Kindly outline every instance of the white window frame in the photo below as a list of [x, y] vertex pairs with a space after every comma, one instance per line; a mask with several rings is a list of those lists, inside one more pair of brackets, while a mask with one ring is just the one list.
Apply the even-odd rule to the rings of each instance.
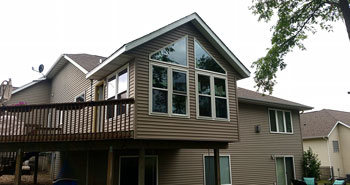
[[[272, 108], [268, 108], [268, 117], [269, 123], [270, 133], [277, 134], [294, 134], [293, 122], [292, 118], [293, 116], [292, 111], [288, 110], [278, 109]], [[283, 113], [283, 119], [285, 131], [284, 132], [280, 132], [279, 129], [278, 120], [277, 111], [282, 111]], [[271, 125], [270, 110], [271, 110], [275, 111], [276, 127], [277, 131], [272, 131]], [[285, 112], [289, 112], [290, 114], [291, 124], [291, 128], [292, 132], [287, 132], [287, 128], [285, 116]]]
[[[139, 156], [137, 155], [124, 155], [119, 157], [118, 176], [118, 185], [120, 185], [121, 173], [121, 162], [122, 158], [139, 158]], [[155, 157], [156, 159], [156, 172], [157, 170], [156, 179], [156, 185], [158, 185], [159, 171], [158, 159], [158, 155], [145, 155], [145, 158], [150, 157]]]
[[[231, 184], [220, 184], [223, 185], [230, 185], [234, 184], [232, 182], [232, 173], [231, 162], [231, 158], [230, 154], [220, 154], [220, 157], [229, 157], [229, 161], [230, 179]], [[203, 167], [204, 185], [206, 185], [206, 180], [205, 165], [205, 157], [214, 157], [214, 155], [207, 154], [203, 154]]]
[[[194, 48], [194, 61], [195, 69], [198, 71], [207, 72], [219, 75], [225, 75], [225, 76], [227, 75], [227, 71], [226, 70], [218, 61], [215, 57], [211, 55], [209, 51], [204, 47], [198, 39], [194, 38], [193, 46]], [[206, 51], [209, 56], [213, 58], [216, 63], [225, 71], [225, 73], [221, 73], [213, 71], [211, 71], [203, 69], [197, 68], [196, 63], [196, 59], [195, 46], [195, 42], [197, 42], [201, 47], [204, 51]]]
[[[188, 41], [188, 35], [186, 35], [174, 41], [169, 44], [168, 44], [160, 49], [158, 49], [150, 54], [149, 57], [149, 61], [158, 62], [165, 64], [170, 64], [175, 66], [188, 68], [189, 66], [189, 59], [188, 61], [189, 56]], [[153, 59], [150, 57], [154, 54], [161, 50], [162, 50], [167, 47], [180, 40], [184, 39], [185, 37], [186, 43], [186, 64], [188, 65], [182, 65], [174, 63], [167, 62], [159, 60]]]
[[[340, 152], [340, 148], [339, 141], [337, 140], [332, 140], [332, 143], [333, 153], [339, 153]], [[337, 142], [338, 147], [336, 152], [335, 149], [334, 142]]]
[[74, 102], [78, 102], [76, 101], [79, 96], [84, 95], [84, 102], [86, 102], [86, 93], [84, 90], [83, 92], [74, 97]]
[[[108, 100], [108, 80], [113, 77], [115, 77], [116, 81], [115, 88], [116, 86], [115, 90], [114, 99], [117, 100], [118, 92], [118, 85], [119, 79], [118, 74], [122, 71], [126, 69], [127, 69], [127, 88], [126, 97], [129, 98], [129, 88], [130, 72], [129, 63], [126, 64], [118, 69], [106, 78], [105, 82], [106, 90], [107, 94], [106, 95], [105, 100]], [[114, 113], [114, 117], [118, 116], [117, 115], [117, 109], [115, 106]], [[126, 114], [128, 114], [128, 107], [126, 107]], [[112, 118], [111, 116], [110, 120]]]
[[[277, 183], [278, 174], [277, 169], [277, 158], [283, 158], [284, 164], [285, 172], [285, 174], [287, 170], [286, 167], [286, 163], [285, 158], [290, 157], [293, 159], [293, 167], [294, 175], [294, 179], [296, 179], [295, 163], [295, 160], [294, 155], [275, 155], [274, 157], [275, 165], [275, 169], [276, 181], [276, 185]], [[287, 176], [284, 177], [286, 177], [285, 179], [286, 185], [287, 183]], [[286, 173], [285, 175], [287, 175]]]
[[[189, 118], [190, 116], [189, 104], [190, 100], [189, 93], [189, 73], [188, 68], [183, 67], [183, 66], [179, 67], [179, 65], [173, 65], [172, 63], [168, 63], [164, 64], [164, 62], [154, 62], [150, 61], [149, 64], [149, 115], [165, 116], [174, 117], [184, 117]], [[179, 72], [186, 73], [186, 97], [187, 95], [186, 104], [186, 114], [177, 114], [172, 112], [172, 103], [173, 87], [173, 77], [172, 73], [173, 71], [177, 71]], [[168, 104], [167, 109], [168, 107], [167, 113], [153, 112], [153, 94], [152, 89], [157, 89], [165, 91], [169, 92], [168, 93]], [[168, 84], [167, 89], [153, 87], [153, 71], [152, 73], [153, 66], [162, 67], [167, 69], [167, 82]]]
[[[196, 71], [195, 74], [195, 83], [196, 89], [195, 87], [196, 95], [196, 115], [197, 119], [215, 120], [224, 121], [230, 121], [229, 99], [228, 85], [227, 76], [222, 74], [220, 75], [217, 73], [212, 73], [208, 71]], [[199, 95], [204, 96], [211, 97], [211, 111], [212, 113], [211, 117], [201, 116], [199, 114]], [[200, 95], [198, 91], [198, 75], [202, 75], [207, 76], [210, 78], [210, 95]], [[217, 97], [222, 99], [226, 99], [227, 103], [227, 118], [217, 118], [216, 115], [216, 107], [215, 98]], [[222, 97], [218, 96], [215, 95], [215, 85], [214, 78], [218, 78], [226, 80], [225, 81], [225, 87], [226, 97]]]

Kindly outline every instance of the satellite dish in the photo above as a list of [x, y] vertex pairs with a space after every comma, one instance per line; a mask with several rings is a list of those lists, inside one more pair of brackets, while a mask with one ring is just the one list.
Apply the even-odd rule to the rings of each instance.
[[42, 73], [44, 69], [44, 65], [42, 64], [40, 64], [38, 70], [39, 68], [39, 73]]

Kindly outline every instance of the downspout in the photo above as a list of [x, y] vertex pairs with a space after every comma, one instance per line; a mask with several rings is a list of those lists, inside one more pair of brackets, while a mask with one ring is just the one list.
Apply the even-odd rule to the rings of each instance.
[[329, 138], [327, 137], [323, 137], [323, 139], [327, 141], [327, 146], [328, 158], [330, 166], [329, 168], [330, 168], [331, 179], [335, 178], [334, 177], [334, 175], [332, 169], [332, 164], [330, 155], [329, 142]]

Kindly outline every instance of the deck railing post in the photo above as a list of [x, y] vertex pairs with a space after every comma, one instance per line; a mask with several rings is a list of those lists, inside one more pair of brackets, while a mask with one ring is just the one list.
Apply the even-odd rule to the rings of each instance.
[[23, 153], [21, 149], [18, 149], [16, 155], [16, 159], [15, 174], [14, 185], [21, 185], [21, 180], [22, 164], [22, 157]]
[[215, 180], [215, 184], [217, 185], [221, 185], [221, 181], [220, 168], [220, 154], [219, 149], [214, 149], [214, 166]]

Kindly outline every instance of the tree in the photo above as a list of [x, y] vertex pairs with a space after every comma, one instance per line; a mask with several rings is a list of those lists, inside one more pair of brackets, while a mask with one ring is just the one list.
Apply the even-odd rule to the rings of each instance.
[[283, 59], [287, 53], [291, 52], [295, 46], [303, 50], [307, 49], [303, 45], [302, 41], [307, 38], [307, 33], [316, 33], [316, 28], [319, 26], [322, 30], [333, 31], [332, 23], [340, 20], [344, 20], [349, 38], [350, 41], [350, 7], [349, 9], [350, 0], [252, 0], [253, 4], [250, 8], [254, 14], [259, 16], [258, 21], [263, 20], [267, 22], [271, 21], [276, 13], [278, 19], [275, 25], [271, 29], [273, 33], [271, 41], [272, 46], [267, 49], [267, 54], [253, 63], [252, 67], [256, 69], [254, 78], [257, 89], [271, 94], [276, 83], [276, 71], [285, 69], [286, 65]]
[[320, 166], [321, 164], [318, 158], [317, 154], [313, 153], [311, 148], [310, 148], [306, 151], [304, 151], [303, 160], [304, 177], [315, 177], [315, 179], [319, 179], [320, 173]]

